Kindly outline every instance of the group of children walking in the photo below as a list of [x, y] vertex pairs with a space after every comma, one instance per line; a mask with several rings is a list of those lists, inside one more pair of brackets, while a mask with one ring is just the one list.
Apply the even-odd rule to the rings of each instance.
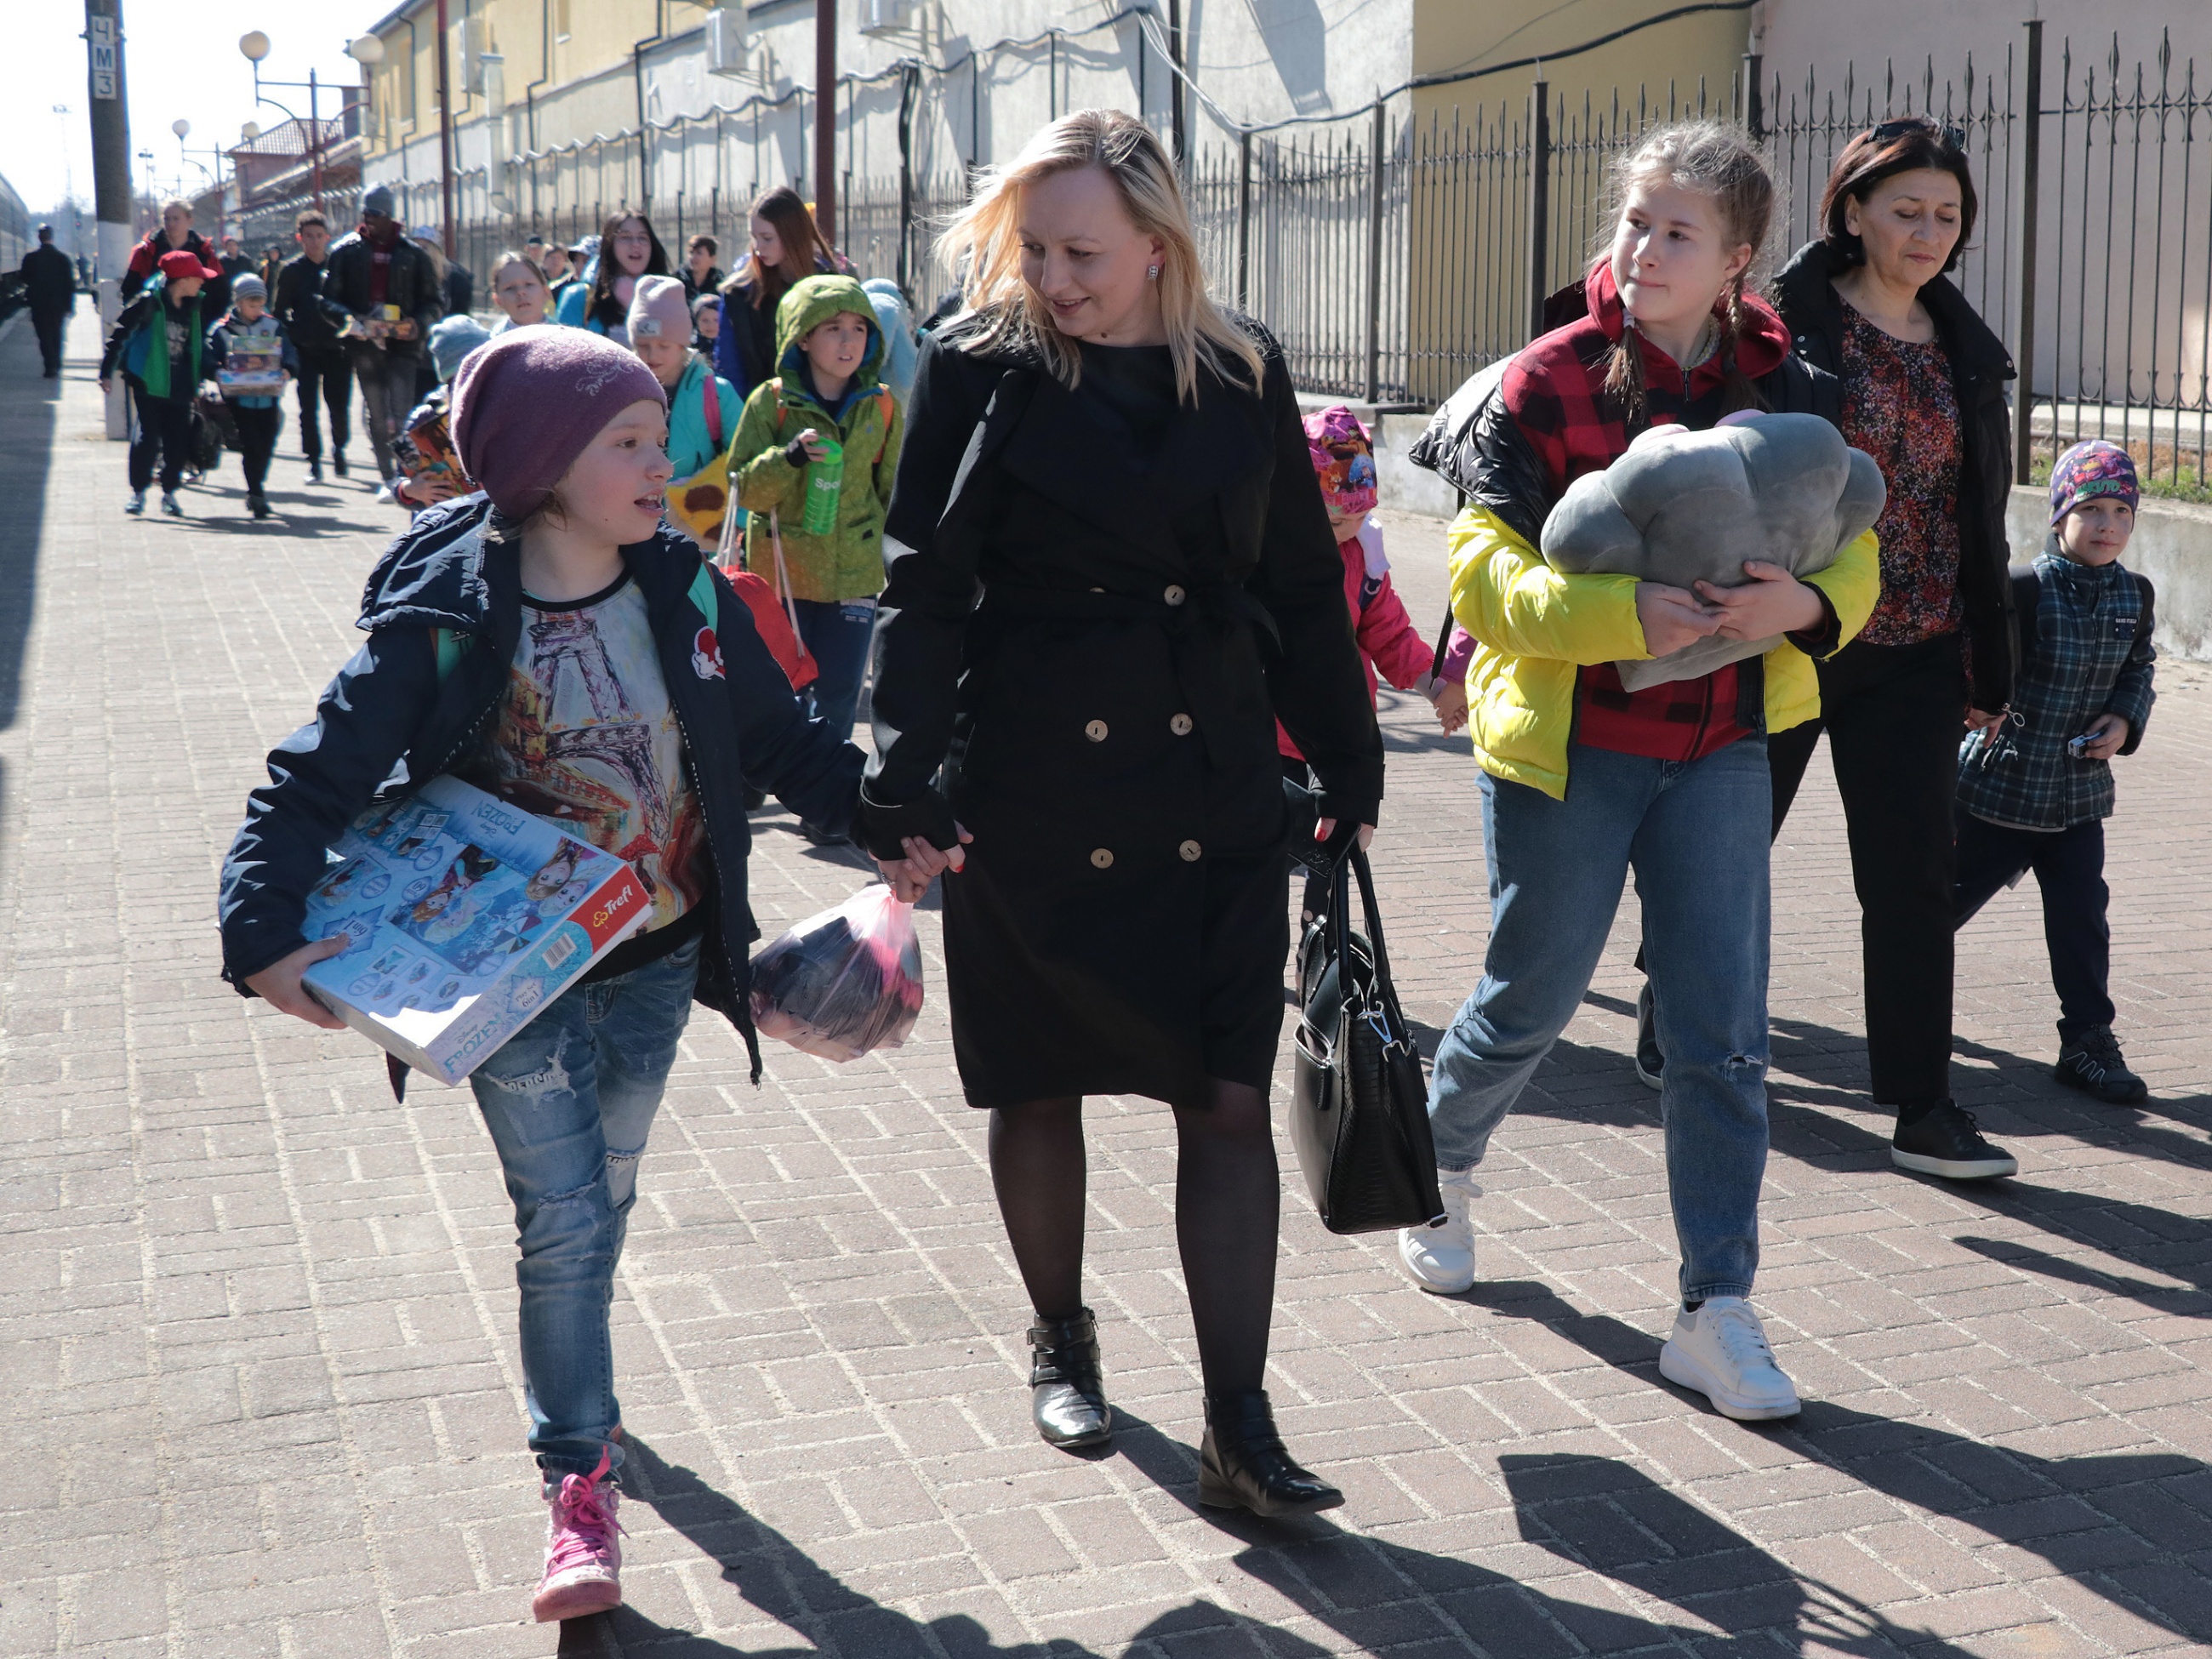
[[[650, 874], [649, 927], [520, 1032], [470, 1078], [516, 1208], [523, 1369], [550, 1531], [536, 1617], [570, 1618], [619, 1603], [621, 1427], [606, 1315], [641, 1153], [694, 1000], [745, 1026], [748, 808], [773, 790], [822, 842], [844, 838], [860, 805], [861, 756], [848, 739], [884, 573], [884, 524], [903, 431], [878, 308], [850, 277], [823, 271], [787, 283], [774, 307], [774, 369], [744, 395], [702, 355], [696, 300], [678, 279], [647, 272], [641, 241], [616, 283], [579, 284], [568, 328], [550, 324], [554, 289], [527, 252], [504, 255], [489, 273], [498, 332], [451, 331], [416, 469], [396, 494], [418, 514], [368, 580], [363, 643], [255, 791], [222, 873], [224, 976], [286, 1013], [336, 1028], [301, 975], [343, 943], [303, 937], [305, 906], [333, 834], [402, 777], [416, 787], [446, 768], [530, 810], [589, 796], [605, 843]], [[1787, 1417], [1799, 1404], [1751, 1306], [1766, 1137], [1769, 733], [1808, 718], [1819, 702], [1814, 665], [1858, 631], [1880, 586], [1870, 532], [1803, 583], [1778, 570], [1704, 597], [1546, 567], [1535, 529], [1569, 477], [1623, 453], [1632, 418], [1709, 427], [1732, 408], [1787, 404], [1790, 333], [1744, 281], [1774, 201], [1762, 164], [1741, 139], [1704, 127], [1660, 134], [1632, 158], [1620, 235], [1583, 285], [1588, 314], [1524, 352], [1498, 386], [1490, 483], [1450, 532], [1454, 636], [1432, 649], [1395, 594], [1382, 542], [1370, 435], [1340, 406], [1305, 420], [1310, 459], [1342, 551], [1346, 604], [1371, 673], [1429, 697], [1444, 731], [1472, 726], [1493, 913], [1486, 975], [1442, 1040], [1430, 1104], [1448, 1223], [1401, 1236], [1399, 1258], [1423, 1288], [1462, 1291], [1474, 1281], [1473, 1177], [1491, 1136], [1582, 1000], [1631, 873], [1638, 881], [1664, 1066], [1665, 1162], [1683, 1261], [1662, 1372], [1736, 1419]], [[2124, 453], [2095, 443], [2069, 450], [2053, 475], [2051, 544], [2017, 582], [2025, 661], [2010, 713], [1960, 750], [1958, 918], [1962, 926], [2001, 885], [2036, 871], [2063, 1008], [2061, 1075], [2105, 1100], [2142, 1097], [2112, 1040], [2101, 819], [2113, 808], [2108, 758], [2139, 745], [2152, 699], [2151, 590], [2120, 565], [2137, 492]], [[112, 341], [149, 427], [165, 437], [176, 393], [265, 329], [246, 278], [211, 331], [197, 313], [198, 259], [180, 252]], [[1608, 666], [1717, 633], [1776, 645], [1692, 686], [1706, 717], [1679, 720], [1682, 687], [1628, 694]], [[902, 880], [917, 891], [945, 861], [910, 840]], [[582, 701], [555, 671], [587, 648], [596, 666]], [[595, 764], [622, 727], [628, 769]], [[462, 636], [459, 665], [442, 661], [435, 630]], [[732, 580], [768, 586], [766, 610], [742, 599]]]

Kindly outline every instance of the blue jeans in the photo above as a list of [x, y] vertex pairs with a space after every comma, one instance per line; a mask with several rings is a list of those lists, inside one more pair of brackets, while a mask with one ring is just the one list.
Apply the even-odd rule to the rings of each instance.
[[840, 738], [848, 738], [854, 724], [859, 694], [866, 669], [877, 604], [873, 597], [840, 602], [794, 600], [799, 637], [817, 664], [818, 678], [808, 690], [813, 713]]
[[691, 1006], [702, 945], [696, 938], [670, 954], [625, 975], [570, 988], [472, 1073], [470, 1082], [499, 1156], [518, 1227], [520, 1347], [532, 1428], [528, 1442], [549, 1481], [593, 1470], [604, 1449], [618, 1470], [623, 1450], [607, 1438], [622, 1415], [612, 1386], [609, 1309], [641, 1155]]
[[1748, 1295], [1758, 1261], [1757, 1208], [1768, 1145], [1766, 1100], [1771, 789], [1765, 738], [1751, 736], [1692, 763], [1674, 763], [1573, 744], [1565, 800], [1484, 774], [1480, 780], [1492, 915], [1484, 977], [1443, 1037], [1434, 1064], [1429, 1109], [1439, 1169], [1465, 1171], [1481, 1161], [1492, 1134], [1577, 1010], [1605, 945], [1629, 870], [1634, 869], [1664, 1068], [1661, 1106], [1683, 1299]]

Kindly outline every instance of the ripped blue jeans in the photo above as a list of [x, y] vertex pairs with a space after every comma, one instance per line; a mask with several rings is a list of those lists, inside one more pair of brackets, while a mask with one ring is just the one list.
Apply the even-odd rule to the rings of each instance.
[[1748, 1295], [1758, 1261], [1758, 1204], [1768, 1147], [1766, 1097], [1771, 797], [1765, 738], [1752, 735], [1692, 763], [1675, 763], [1572, 744], [1564, 801], [1523, 785], [1480, 775], [1492, 917], [1483, 978], [1443, 1036], [1435, 1059], [1429, 1108], [1439, 1169], [1464, 1171], [1480, 1163], [1491, 1136], [1577, 1009], [1606, 944], [1629, 871], [1634, 872], [1664, 1072], [1660, 1106], [1683, 1298]]
[[608, 1438], [621, 1415], [613, 1385], [609, 1317], [614, 1278], [635, 1194], [637, 1170], [691, 1006], [702, 945], [696, 938], [666, 956], [627, 974], [570, 988], [472, 1073], [470, 1081], [500, 1158], [518, 1228], [520, 1349], [532, 1424], [529, 1443], [548, 1481], [593, 1472], [604, 1448], [618, 1470], [623, 1452]]

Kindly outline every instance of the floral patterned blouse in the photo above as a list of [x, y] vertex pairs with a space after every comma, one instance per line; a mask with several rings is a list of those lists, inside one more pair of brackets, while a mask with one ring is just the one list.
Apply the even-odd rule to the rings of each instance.
[[1962, 439], [1960, 416], [1948, 353], [1940, 341], [1916, 343], [1898, 340], [1844, 302], [1842, 432], [1849, 443], [1875, 459], [1887, 484], [1887, 500], [1875, 527], [1880, 544], [1881, 597], [1859, 638], [1875, 645], [1908, 645], [1960, 629], [1964, 607], [1958, 588], [1960, 544], [1957, 517]]

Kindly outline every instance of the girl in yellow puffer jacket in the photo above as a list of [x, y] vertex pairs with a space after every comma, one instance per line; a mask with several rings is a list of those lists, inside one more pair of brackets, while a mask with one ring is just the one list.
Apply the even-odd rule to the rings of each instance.
[[[1447, 1219], [1401, 1234], [1401, 1261], [1424, 1288], [1449, 1293], [1473, 1283], [1472, 1175], [1497, 1127], [1577, 1007], [1605, 945], [1627, 876], [1635, 873], [1666, 1063], [1662, 1098], [1669, 1188], [1680, 1252], [1680, 1309], [1661, 1360], [1662, 1373], [1738, 1419], [1786, 1418], [1799, 1406], [1748, 1302], [1757, 1261], [1757, 1209], [1766, 1151], [1769, 784], [1765, 737], [1817, 712], [1813, 656], [1832, 653], [1864, 623], [1879, 586], [1873, 537], [1863, 536], [1808, 580], [1754, 561], [1742, 586], [1688, 591], [1623, 575], [1563, 574], [1536, 551], [1543, 518], [1575, 477], [1609, 466], [1638, 429], [1666, 421], [1702, 429], [1738, 408], [1835, 414], [1835, 384], [1796, 359], [1779, 319], [1743, 287], [1771, 216], [1774, 187], [1755, 151], [1735, 130], [1704, 122], [1660, 130], [1623, 161], [1614, 179], [1621, 204], [1611, 250], [1584, 281], [1587, 316], [1542, 337], [1505, 366], [1476, 416], [1456, 470], [1471, 502], [1450, 532], [1454, 613], [1479, 643], [1467, 680], [1494, 908], [1484, 978], [1444, 1036], [1436, 1059], [1430, 1109]], [[1712, 635], [1785, 642], [1707, 674], [1628, 691], [1614, 664], [1656, 658]]]

